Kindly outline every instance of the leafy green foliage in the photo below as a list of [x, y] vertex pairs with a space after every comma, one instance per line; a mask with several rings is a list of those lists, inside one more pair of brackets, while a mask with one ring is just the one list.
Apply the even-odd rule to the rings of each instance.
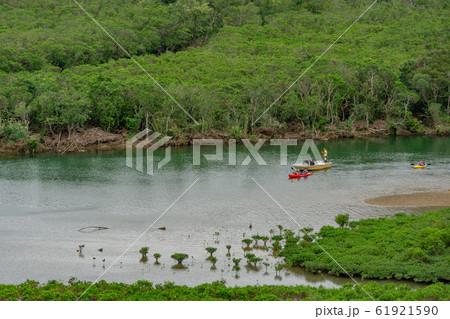
[[260, 238], [263, 242], [264, 246], [268, 245], [267, 244], [267, 240], [268, 242], [269, 238], [268, 236], [261, 236]]
[[208, 247], [204, 249], [209, 253], [210, 253], [210, 257], [212, 258], [213, 257], [213, 253], [218, 250], [216, 249], [218, 248], [212, 247]]
[[161, 258], [161, 254], [159, 253], [154, 253], [154, 255], [153, 255], [155, 259], [155, 262], [158, 263], [159, 262], [159, 258]]
[[39, 144], [38, 140], [34, 138], [31, 138], [27, 140], [27, 144], [28, 148], [34, 151], [34, 150], [38, 149], [39, 145]]
[[182, 265], [182, 262], [189, 257], [187, 254], [181, 253], [175, 253], [171, 255], [171, 258], [177, 261], [179, 265]]
[[12, 120], [8, 122], [0, 120], [0, 138], [1, 138], [5, 141], [15, 141], [17, 140], [26, 138], [28, 134], [27, 135], [27, 130], [24, 124], [23, 123]]
[[142, 247], [139, 252], [142, 254], [142, 257], [146, 257], [146, 256], [149, 251], [149, 247]]
[[335, 222], [341, 227], [347, 226], [349, 222], [349, 214], [340, 214], [335, 217]]
[[258, 242], [261, 238], [261, 236], [259, 235], [254, 235], [250, 237], [254, 240], [255, 243], [253, 244], [256, 246], [258, 246]]
[[[250, 125], [342, 32], [367, 5], [362, 2], [338, 0], [269, 0], [238, 3], [218, 0], [194, 1], [187, 0], [141, 1], [133, 2], [94, 0], [84, 6], [112, 35], [202, 125], [198, 127], [126, 56], [77, 6], [48, 0], [36, 0], [30, 5], [20, 1], [7, 0], [0, 5], [0, 117], [6, 121], [17, 121], [33, 131], [48, 133], [71, 132], [87, 126], [101, 127], [107, 130], [129, 129], [136, 132], [147, 125], [155, 131], [179, 133], [195, 130], [227, 130], [235, 139], [253, 133], [258, 127]], [[407, 1], [393, 0], [377, 3], [346, 36], [342, 37], [299, 82], [267, 112], [257, 125], [287, 127], [284, 123], [293, 123], [314, 130], [330, 125], [351, 126], [355, 120], [363, 120], [368, 125], [379, 118], [414, 132], [421, 132], [430, 121], [446, 132], [450, 110], [448, 104], [448, 69], [450, 53], [442, 36], [447, 30], [447, 10], [445, 2], [429, 0], [411, 3]], [[2, 140], [14, 140], [26, 137], [27, 130], [15, 128], [9, 133], [0, 133]]]
[[249, 238], [245, 238], [247, 239], [243, 239], [242, 242], [245, 243], [247, 248], [250, 248], [250, 244], [254, 241], [253, 240]]
[[282, 247], [279, 241], [274, 241], [272, 244], [273, 249], [276, 250], [282, 249]]
[[329, 253], [324, 252], [318, 245], [303, 240], [298, 243], [287, 242], [283, 250], [278, 254], [285, 257], [287, 264], [302, 266], [308, 271], [327, 271], [332, 274], [344, 275], [343, 270], [328, 256], [331, 255], [352, 276], [359, 275], [365, 278], [388, 279], [386, 278], [411, 279], [421, 282], [435, 282], [441, 280], [450, 281], [450, 268], [448, 264], [450, 253], [450, 207], [436, 211], [430, 211], [418, 216], [413, 215], [397, 214], [392, 218], [367, 219], [355, 222], [355, 227], [351, 229], [325, 226], [317, 233], [318, 239], [315, 240]]
[[247, 263], [249, 264], [253, 263], [253, 266], [256, 267], [258, 262], [262, 260], [262, 258], [258, 257], [255, 256], [255, 254], [247, 253], [245, 256], [246, 260], [247, 258]]

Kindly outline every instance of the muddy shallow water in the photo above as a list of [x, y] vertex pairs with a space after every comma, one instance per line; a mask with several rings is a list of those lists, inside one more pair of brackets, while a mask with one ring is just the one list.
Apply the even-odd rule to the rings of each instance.
[[[240, 145], [237, 150], [237, 166], [227, 166], [227, 149], [223, 162], [202, 162], [200, 166], [192, 166], [192, 149], [188, 147], [172, 148], [172, 161], [150, 176], [125, 166], [125, 152], [60, 155], [42, 155], [31, 157], [0, 157], [0, 247], [2, 252], [0, 283], [16, 283], [31, 279], [41, 281], [53, 279], [66, 281], [72, 276], [82, 280], [96, 280], [104, 271], [102, 259], [107, 269], [119, 256], [117, 263], [101, 278], [109, 281], [133, 282], [143, 279], [155, 282], [173, 281], [179, 284], [195, 285], [224, 279], [229, 285], [268, 284], [304, 284], [316, 286], [335, 287], [347, 282], [348, 278], [307, 273], [300, 269], [283, 270], [279, 276], [275, 276], [274, 264], [280, 261], [263, 250], [253, 250], [256, 255], [266, 258], [270, 265], [266, 273], [264, 265], [258, 270], [245, 268], [241, 240], [255, 234], [266, 235], [279, 224], [298, 232], [299, 226], [251, 179], [254, 178], [303, 227], [309, 226], [317, 230], [323, 225], [334, 224], [334, 216], [340, 213], [349, 213], [351, 220], [392, 215], [396, 212], [418, 213], [424, 209], [383, 207], [366, 204], [364, 200], [368, 198], [422, 191], [436, 191], [449, 189], [450, 138], [409, 137], [405, 138], [379, 138], [359, 140], [339, 140], [317, 145], [327, 147], [329, 159], [333, 162], [332, 170], [316, 172], [307, 179], [287, 180], [290, 166], [280, 166], [279, 147], [265, 145], [260, 153], [268, 165], [258, 166], [253, 159], [248, 166], [240, 165], [249, 153]], [[172, 268], [176, 264], [169, 256], [177, 251], [187, 253], [191, 257], [183, 263], [188, 267], [183, 270]], [[232, 257], [242, 258], [239, 278], [235, 278], [231, 260], [226, 257], [226, 244], [231, 244]], [[197, 182], [121, 257], [120, 256], [198, 177]], [[216, 269], [212, 270], [205, 247], [218, 247]], [[144, 246], [150, 247], [149, 260], [146, 264], [140, 263], [139, 249]], [[423, 170], [413, 170], [410, 164], [423, 159], [433, 164]], [[288, 163], [294, 163], [301, 148], [289, 146]], [[79, 232], [80, 227], [105, 226], [109, 229], [91, 232]], [[157, 252], [162, 255], [159, 265], [155, 265], [152, 255]], [[81, 243], [85, 245], [82, 257], [75, 251]], [[163, 157], [163, 150], [157, 154], [157, 161]], [[166, 227], [165, 231], [156, 228]]]

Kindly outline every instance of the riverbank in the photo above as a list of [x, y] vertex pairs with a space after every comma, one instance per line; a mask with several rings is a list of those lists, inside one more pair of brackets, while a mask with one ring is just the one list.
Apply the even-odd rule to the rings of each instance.
[[[306, 130], [300, 126], [292, 123], [286, 126], [267, 128], [257, 128], [249, 133], [241, 132], [237, 133], [216, 130], [201, 132], [193, 131], [167, 134], [173, 137], [166, 145], [176, 146], [191, 145], [194, 139], [204, 139], [208, 138], [221, 139], [226, 142], [230, 139], [240, 140], [245, 138], [254, 141], [258, 139], [295, 139], [299, 140], [312, 139], [325, 141], [343, 138], [357, 138], [399, 136], [450, 136], [450, 131], [448, 127], [430, 127], [414, 133], [394, 126], [390, 126], [384, 121], [378, 120], [367, 127], [365, 123], [359, 122], [353, 124], [351, 128], [333, 125], [324, 126], [321, 130]], [[13, 142], [5, 142], [0, 139], [0, 153], [18, 154], [51, 152], [61, 154], [94, 151], [121, 150], [125, 149], [127, 139], [134, 134], [125, 130], [114, 132], [108, 132], [99, 128], [93, 127], [73, 132], [70, 136], [66, 133], [61, 133], [49, 136], [41, 136], [37, 134], [29, 133], [27, 138], [19, 139]]]
[[227, 287], [224, 282], [207, 283], [194, 287], [180, 286], [169, 282], [162, 285], [155, 285], [147, 281], [139, 281], [132, 285], [121, 283], [109, 283], [101, 281], [90, 287], [91, 283], [71, 279], [67, 285], [56, 281], [50, 281], [43, 286], [33, 280], [17, 285], [0, 285], [0, 301], [73, 301], [79, 299], [85, 301], [231, 301], [368, 301], [373, 299], [380, 301], [445, 301], [450, 300], [450, 286], [442, 283], [434, 284], [414, 290], [409, 286], [390, 284], [381, 285], [374, 282], [360, 286], [347, 284], [340, 288], [328, 289], [322, 287], [298, 286], [263, 286]]
[[366, 203], [373, 205], [389, 207], [450, 207], [450, 190], [444, 190], [446, 191], [432, 192], [422, 192], [416, 193], [395, 195], [385, 196], [365, 200]]

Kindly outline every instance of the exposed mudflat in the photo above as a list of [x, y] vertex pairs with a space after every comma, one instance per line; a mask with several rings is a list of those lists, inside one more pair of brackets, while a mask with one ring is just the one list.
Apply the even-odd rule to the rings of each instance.
[[384, 196], [365, 200], [366, 203], [379, 206], [400, 207], [446, 207], [450, 206], [450, 190], [444, 190], [446, 191], [425, 192], [406, 194], [395, 195], [389, 196]]

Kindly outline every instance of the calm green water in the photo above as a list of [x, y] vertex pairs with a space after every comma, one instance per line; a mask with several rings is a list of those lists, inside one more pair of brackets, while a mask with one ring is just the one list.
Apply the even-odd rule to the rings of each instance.
[[[346, 282], [347, 278], [308, 274], [299, 269], [283, 271], [280, 278], [275, 278], [274, 264], [278, 261], [263, 251], [256, 251], [256, 255], [265, 256], [271, 264], [266, 274], [264, 267], [257, 271], [242, 267], [239, 278], [235, 278], [224, 245], [232, 244], [232, 257], [242, 258], [241, 239], [257, 233], [264, 235], [279, 224], [297, 231], [300, 227], [262, 191], [252, 178], [262, 185], [289, 213], [303, 227], [309, 226], [317, 230], [323, 225], [334, 224], [334, 216], [340, 213], [349, 213], [352, 220], [391, 215], [398, 211], [417, 212], [421, 210], [408, 208], [396, 209], [373, 206], [364, 203], [364, 199], [380, 196], [429, 190], [449, 189], [450, 138], [404, 137], [332, 141], [318, 144], [319, 149], [326, 146], [333, 169], [317, 172], [307, 179], [288, 180], [287, 175], [291, 166], [280, 166], [279, 147], [265, 145], [260, 153], [268, 165], [259, 167], [254, 160], [247, 166], [240, 165], [248, 153], [243, 146], [238, 146], [236, 166], [228, 166], [226, 149], [224, 162], [203, 162], [200, 166], [192, 166], [192, 151], [190, 147], [172, 148], [172, 161], [150, 176], [125, 166], [125, 152], [77, 154], [60, 156], [49, 154], [30, 157], [14, 157], [0, 156], [0, 247], [2, 252], [0, 283], [17, 283], [29, 279], [44, 281], [54, 279], [66, 281], [73, 276], [83, 280], [96, 280], [103, 272], [103, 258], [107, 268], [137, 238], [198, 178], [197, 183], [176, 203], [156, 223], [102, 278], [108, 281], [134, 282], [143, 279], [155, 282], [174, 281], [180, 284], [192, 285], [224, 279], [231, 285], [264, 284], [304, 284], [334, 287]], [[141, 246], [150, 246], [150, 257], [156, 252], [162, 253], [161, 265], [153, 265], [153, 258], [146, 264], [139, 263]], [[184, 252], [190, 255], [186, 270], [173, 269], [174, 262], [168, 257], [175, 252]], [[218, 268], [211, 271], [206, 246], [217, 246]], [[413, 170], [410, 164], [423, 159], [433, 165], [423, 170]], [[87, 233], [79, 232], [80, 227], [95, 226], [107, 226], [108, 230]], [[289, 146], [288, 164], [295, 162], [301, 148]], [[77, 254], [76, 250], [80, 244], [85, 244], [84, 257]], [[214, 232], [220, 232], [217, 245]], [[160, 160], [163, 155], [162, 149], [157, 155]], [[164, 226], [166, 231], [155, 229]], [[96, 256], [96, 267], [92, 265]]]

